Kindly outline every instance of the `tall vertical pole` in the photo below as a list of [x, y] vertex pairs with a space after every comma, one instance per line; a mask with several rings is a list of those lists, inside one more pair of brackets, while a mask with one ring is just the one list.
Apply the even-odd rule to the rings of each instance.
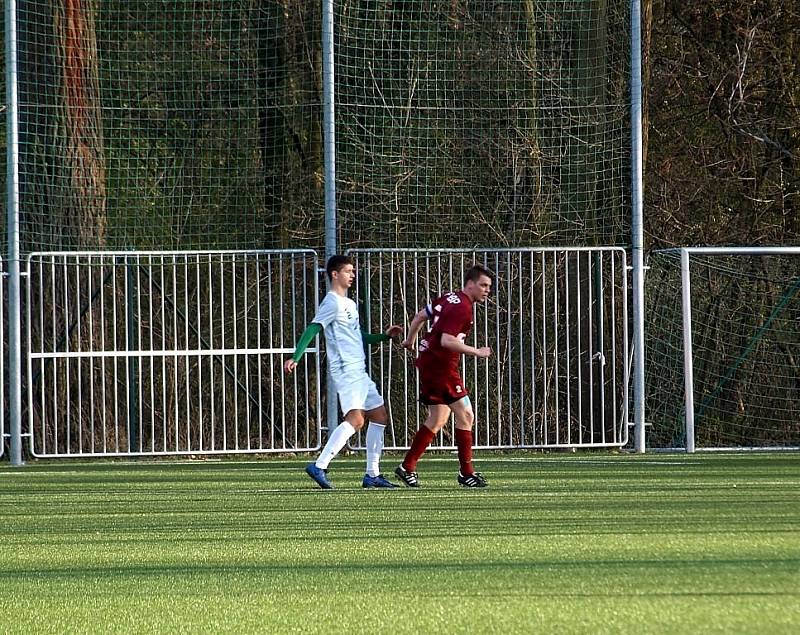
[[[334, 51], [334, 0], [322, 0], [322, 47], [323, 119], [324, 177], [325, 241], [325, 256], [326, 260], [337, 253], [336, 189], [335, 180], [336, 175], [335, 162], [335, 98]], [[329, 370], [327, 376], [327, 425], [330, 432], [337, 424], [338, 415], [337, 404], [337, 396]]]
[[693, 354], [691, 311], [691, 286], [688, 249], [681, 249], [681, 277], [682, 299], [683, 331], [684, 357], [685, 410], [685, 437], [686, 453], [695, 453], [694, 408]]
[[22, 465], [21, 419], [22, 409], [21, 384], [22, 380], [21, 355], [21, 286], [20, 263], [19, 222], [19, 126], [17, 62], [16, 0], [6, 0], [5, 7], [6, 102], [7, 106], [7, 222], [8, 254], [8, 333], [9, 376], [10, 464], [16, 466]]
[[643, 155], [642, 128], [642, 83], [641, 60], [641, 0], [631, 0], [631, 141], [632, 163], [632, 226], [631, 230], [633, 281], [633, 300], [634, 396], [634, 444], [636, 453], [645, 453], [645, 407], [644, 298], [644, 272], [643, 255], [644, 241], [643, 218]]
[[335, 166], [335, 111], [334, 38], [333, 34], [334, 24], [334, 0], [323, 0], [322, 14], [323, 100], [323, 124], [324, 168], [325, 247], [326, 259], [337, 253], [337, 246]]

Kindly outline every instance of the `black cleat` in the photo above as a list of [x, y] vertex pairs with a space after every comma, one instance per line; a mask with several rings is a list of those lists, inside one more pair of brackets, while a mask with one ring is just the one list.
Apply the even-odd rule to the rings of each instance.
[[481, 488], [488, 487], [488, 483], [479, 472], [464, 476], [459, 472], [457, 480], [460, 485], [470, 488]]
[[420, 487], [417, 473], [413, 471], [408, 471], [401, 465], [394, 469], [394, 473], [399, 480], [403, 482], [406, 486], [415, 488]]

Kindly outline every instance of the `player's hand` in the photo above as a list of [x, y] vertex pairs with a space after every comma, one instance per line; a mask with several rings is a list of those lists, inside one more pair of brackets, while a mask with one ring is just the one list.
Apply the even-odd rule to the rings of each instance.
[[385, 332], [386, 335], [392, 338], [400, 336], [403, 332], [403, 327], [399, 325], [391, 325]]
[[284, 370], [287, 374], [291, 374], [295, 369], [297, 365], [297, 364], [294, 360], [290, 358], [285, 361], [284, 366]]
[[412, 351], [414, 350], [414, 344], [415, 344], [414, 340], [410, 338], [406, 338], [401, 342], [401, 346], [405, 349]]
[[481, 347], [476, 350], [478, 351], [477, 352], [476, 357], [484, 359], [490, 357], [492, 353], [492, 351], [490, 347]]

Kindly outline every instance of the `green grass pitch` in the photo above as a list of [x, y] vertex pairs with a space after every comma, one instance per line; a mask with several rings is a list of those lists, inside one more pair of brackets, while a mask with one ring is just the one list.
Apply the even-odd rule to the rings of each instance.
[[[455, 485], [456, 458], [450, 454], [426, 455], [418, 466], [424, 488], [362, 491], [363, 456], [341, 457], [331, 465], [335, 491], [321, 491], [304, 475], [302, 459], [109, 462], [36, 462], [20, 468], [0, 467], [0, 632], [9, 633], [545, 633], [800, 633], [800, 454], [637, 455], [590, 453], [586, 454], [478, 454], [475, 461], [491, 483], [487, 490], [466, 490]], [[385, 456], [386, 473], [398, 462], [398, 456]]]

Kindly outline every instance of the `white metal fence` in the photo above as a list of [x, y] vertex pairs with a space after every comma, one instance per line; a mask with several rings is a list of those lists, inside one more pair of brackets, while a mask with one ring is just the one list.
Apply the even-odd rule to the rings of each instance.
[[[572, 249], [427, 250], [354, 250], [349, 253], [357, 258], [357, 296], [367, 331], [378, 332], [392, 323], [408, 323], [418, 309], [443, 292], [462, 287], [464, 272], [474, 261], [489, 267], [496, 275], [493, 291], [485, 306], [476, 307], [474, 327], [468, 341], [474, 346], [491, 346], [494, 355], [489, 360], [462, 359], [462, 372], [476, 412], [475, 447], [489, 448], [611, 447], [628, 443], [628, 336], [626, 252], [620, 248], [576, 248]], [[425, 417], [425, 409], [417, 402], [417, 378], [413, 355], [390, 343], [374, 347], [370, 358], [371, 374], [381, 388], [392, 423], [386, 433], [387, 448], [406, 448]], [[447, 425], [435, 443], [444, 448], [453, 447], [452, 428]], [[353, 447], [362, 447], [363, 439], [357, 438]]]
[[[312, 346], [294, 376], [284, 376], [282, 363], [313, 316], [319, 300], [319, 266], [313, 251], [265, 251], [261, 252], [97, 252], [33, 253], [27, 258], [26, 331], [26, 416], [30, 453], [43, 457], [314, 451], [320, 444], [325, 388], [319, 350]], [[485, 306], [477, 307], [471, 343], [491, 346], [495, 354], [489, 360], [463, 359], [462, 370], [476, 410], [475, 445], [480, 448], [614, 447], [628, 443], [628, 358], [627, 271], [625, 250], [619, 248], [444, 250], [354, 250], [358, 269], [356, 299], [360, 303], [364, 329], [378, 332], [391, 323], [407, 323], [419, 308], [444, 291], [461, 287], [463, 271], [476, 261], [496, 272], [495, 289]], [[417, 400], [417, 379], [413, 356], [395, 345], [383, 344], [370, 352], [370, 372], [382, 389], [392, 421], [386, 439], [388, 448], [406, 448], [426, 413]], [[454, 447], [449, 426], [436, 441], [439, 448]]]
[[318, 349], [312, 346], [293, 377], [284, 376], [281, 363], [314, 313], [318, 300], [318, 262], [314, 251], [32, 253], [27, 260], [26, 344], [27, 374], [27, 434], [33, 456], [71, 456], [309, 451], [319, 447], [321, 422], [320, 362]]

